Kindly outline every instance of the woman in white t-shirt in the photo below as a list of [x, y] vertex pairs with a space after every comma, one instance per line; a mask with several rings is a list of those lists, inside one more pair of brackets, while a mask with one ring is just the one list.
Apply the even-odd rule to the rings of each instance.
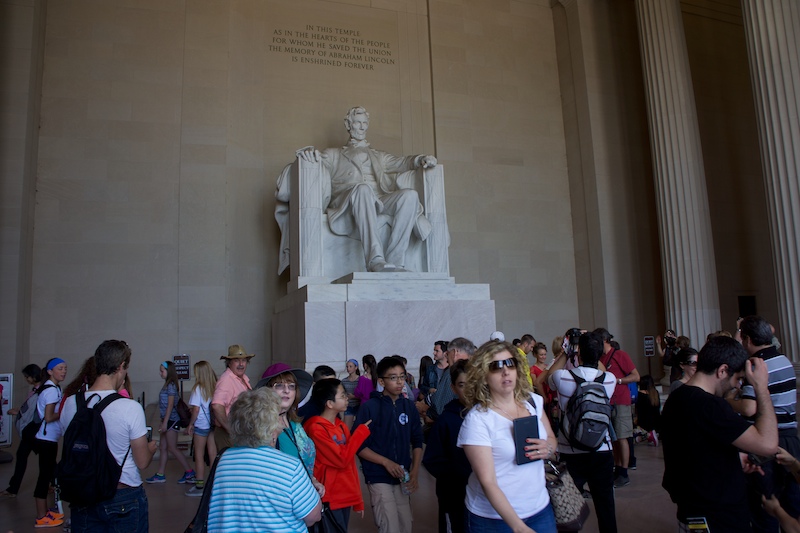
[[205, 452], [207, 448], [209, 459], [213, 462], [217, 454], [217, 448], [214, 436], [211, 415], [210, 404], [216, 387], [217, 377], [211, 365], [206, 361], [198, 361], [193, 368], [196, 381], [191, 393], [189, 404], [192, 410], [192, 417], [187, 429], [187, 434], [193, 435], [193, 440], [195, 464], [195, 483], [185, 494], [189, 496], [202, 496], [204, 487], [205, 469]]
[[42, 386], [37, 403], [37, 410], [42, 422], [36, 434], [34, 449], [39, 454], [39, 474], [34, 491], [37, 515], [34, 527], [53, 527], [63, 524], [64, 515], [53, 511], [48, 511], [47, 501], [50, 484], [54, 477], [58, 450], [58, 442], [62, 434], [62, 429], [59, 420], [60, 415], [59, 408], [62, 396], [62, 392], [59, 384], [65, 380], [67, 373], [67, 365], [65, 361], [59, 358], [51, 358], [45, 367], [46, 380]]
[[[490, 341], [481, 346], [469, 360], [466, 397], [471, 408], [460, 430], [457, 445], [463, 448], [473, 470], [468, 482], [466, 499], [467, 515], [467, 531], [508, 531], [530, 533], [556, 533], [556, 524], [545, 483], [543, 460], [555, 452], [556, 440], [543, 409], [543, 398], [532, 392], [524, 372], [520, 370], [525, 363], [516, 348], [508, 342]], [[517, 465], [513, 426], [513, 420], [527, 417], [536, 415], [539, 438], [526, 438], [525, 454], [532, 462]]]

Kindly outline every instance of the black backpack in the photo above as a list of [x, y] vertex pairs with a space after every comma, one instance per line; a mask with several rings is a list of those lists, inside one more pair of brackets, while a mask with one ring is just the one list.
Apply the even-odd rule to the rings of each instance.
[[586, 381], [571, 370], [568, 370], [575, 380], [576, 386], [575, 393], [569, 399], [566, 408], [564, 423], [569, 425], [565, 433], [571, 446], [575, 449], [586, 451], [595, 451], [602, 445], [605, 440], [611, 421], [612, 408], [603, 384], [605, 373], [601, 373], [592, 381]]
[[[80, 391], [76, 396], [76, 414], [65, 431], [62, 457], [56, 468], [56, 486], [61, 490], [61, 499], [77, 506], [92, 506], [115, 496], [123, 466], [117, 462], [107, 445], [105, 424], [101, 415], [102, 411], [115, 400], [122, 398], [118, 393], [112, 393], [91, 408], [86, 405], [99, 394], [92, 394], [87, 400]], [[122, 463], [123, 465], [130, 452], [130, 445]]]

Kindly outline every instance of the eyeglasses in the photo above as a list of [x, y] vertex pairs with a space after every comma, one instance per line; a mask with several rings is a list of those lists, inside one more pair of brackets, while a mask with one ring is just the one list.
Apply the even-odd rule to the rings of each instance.
[[403, 374], [399, 375], [383, 376], [381, 379], [387, 380], [393, 382], [393, 383], [398, 381], [405, 382], [407, 378], [406, 374]]
[[497, 372], [501, 371], [505, 367], [512, 368], [516, 368], [516, 359], [512, 358], [496, 361], [491, 361], [489, 364], [489, 370], [492, 372]]
[[696, 361], [687, 361], [689, 362], [681, 363], [682, 365], [691, 366], [697, 366], [698, 362]]
[[296, 389], [296, 384], [292, 383], [279, 382], [273, 384], [272, 387], [274, 390], [278, 390], [295, 391]]

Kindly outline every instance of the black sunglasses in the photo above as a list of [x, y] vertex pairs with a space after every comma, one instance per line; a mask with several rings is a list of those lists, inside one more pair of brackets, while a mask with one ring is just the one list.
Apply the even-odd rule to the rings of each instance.
[[516, 368], [516, 359], [512, 358], [496, 361], [491, 361], [488, 366], [491, 372], [497, 372], [501, 371], [505, 367]]

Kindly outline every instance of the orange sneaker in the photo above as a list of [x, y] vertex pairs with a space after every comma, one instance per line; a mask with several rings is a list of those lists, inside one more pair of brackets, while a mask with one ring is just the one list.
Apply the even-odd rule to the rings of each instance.
[[64, 521], [63, 516], [59, 518], [54, 517], [49, 511], [45, 516], [36, 520], [35, 523], [35, 528], [39, 528], [56, 527], [62, 525]]

